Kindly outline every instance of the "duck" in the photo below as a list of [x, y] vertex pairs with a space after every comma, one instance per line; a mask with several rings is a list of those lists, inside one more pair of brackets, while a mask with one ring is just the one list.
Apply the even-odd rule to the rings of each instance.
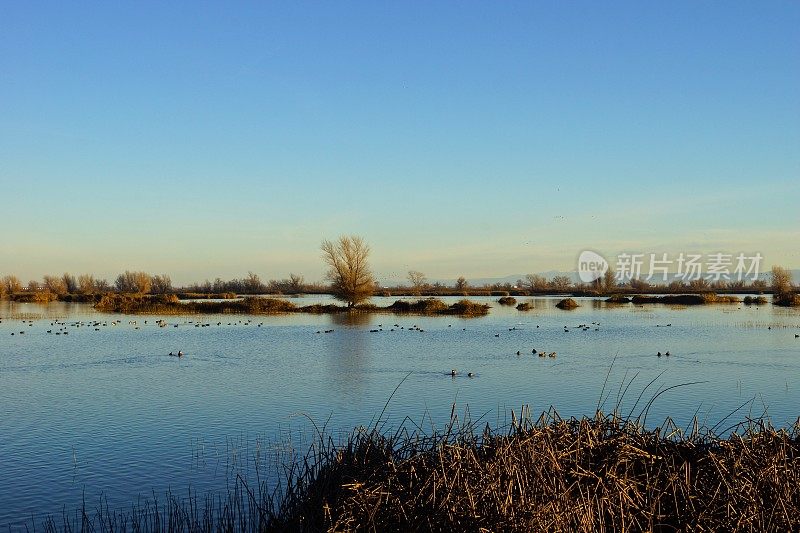
[[468, 372], [467, 376], [470, 378], [474, 377], [474, 374], [472, 372]]
[[184, 355], [182, 351], [179, 350], [177, 355], [178, 357], [182, 357]]
[[657, 354], [658, 357], [661, 357], [662, 355], [660, 351], [658, 351]]
[[456, 369], [452, 369], [451, 372], [451, 376], [456, 376], [457, 372], [457, 370]]

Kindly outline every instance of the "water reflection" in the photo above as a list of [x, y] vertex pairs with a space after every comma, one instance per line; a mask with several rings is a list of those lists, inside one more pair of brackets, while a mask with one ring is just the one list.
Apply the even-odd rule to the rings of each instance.
[[[337, 393], [343, 395], [358, 395], [363, 391], [365, 370], [368, 365], [370, 337], [372, 334], [366, 328], [373, 318], [369, 313], [349, 312], [343, 312], [330, 315], [330, 321], [333, 332], [326, 334], [329, 348], [326, 358], [327, 362], [326, 368], [330, 383]], [[341, 331], [336, 331], [337, 328], [347, 328], [347, 334]]]

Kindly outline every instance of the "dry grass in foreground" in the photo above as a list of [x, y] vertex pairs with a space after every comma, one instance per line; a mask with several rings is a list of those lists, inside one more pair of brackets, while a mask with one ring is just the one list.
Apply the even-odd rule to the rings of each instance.
[[787, 531], [800, 529], [800, 443], [797, 423], [791, 430], [776, 430], [762, 423], [751, 423], [725, 439], [695, 432], [687, 436], [670, 424], [650, 432], [631, 422], [600, 414], [593, 418], [563, 420], [551, 411], [533, 422], [526, 418], [501, 434], [486, 429], [479, 436], [470, 428], [429, 436], [401, 434], [387, 437], [373, 433], [355, 433], [345, 447], [323, 449], [291, 489], [272, 525], [280, 529], [403, 531], [419, 530], [460, 531]]
[[452, 416], [448, 427], [432, 434], [403, 428], [392, 434], [360, 428], [342, 445], [320, 436], [307, 455], [287, 466], [284, 482], [270, 490], [264, 484], [254, 489], [238, 478], [225, 497], [181, 498], [168, 493], [166, 501], [135, 505], [128, 511], [111, 511], [102, 505], [93, 513], [83, 510], [44, 522], [44, 531], [188, 531], [720, 531], [796, 531], [800, 529], [800, 426], [777, 430], [761, 420], [738, 425], [726, 439], [695, 428], [688, 434], [667, 421], [663, 427], [645, 431], [638, 422], [599, 413], [593, 418], [563, 420], [553, 410], [532, 421], [525, 411], [504, 430], [479, 429]]

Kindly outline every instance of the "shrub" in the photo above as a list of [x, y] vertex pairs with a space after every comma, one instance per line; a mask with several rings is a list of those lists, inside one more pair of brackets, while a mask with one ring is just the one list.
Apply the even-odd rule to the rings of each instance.
[[505, 297], [501, 297], [498, 301], [501, 305], [506, 305], [508, 306], [515, 305], [517, 301], [514, 297], [510, 296], [503, 296]]
[[563, 310], [570, 310], [579, 307], [579, 304], [574, 300], [570, 298], [565, 298], [567, 299], [563, 299], [556, 304], [556, 308], [557, 307]]

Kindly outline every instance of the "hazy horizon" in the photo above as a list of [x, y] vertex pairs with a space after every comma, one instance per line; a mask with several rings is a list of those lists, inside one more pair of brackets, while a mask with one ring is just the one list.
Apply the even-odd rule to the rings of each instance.
[[371, 263], [378, 278], [404, 278], [408, 269], [423, 271], [430, 279], [489, 278], [516, 272], [572, 271], [581, 250], [591, 249], [613, 258], [617, 253], [762, 253], [764, 270], [773, 264], [800, 269], [800, 4], [795, 2], [644, 5], [637, 2], [548, 4], [517, 3], [351, 4], [72, 4], [46, 2], [6, 4], [0, 37], [0, 181], [5, 219], [0, 247], [0, 275], [14, 274], [25, 280], [63, 272], [90, 273], [110, 279], [125, 269], [170, 274], [176, 284], [257, 273], [265, 280], [300, 273], [310, 281], [324, 278], [319, 242], [345, 234], [361, 234], [372, 247]]

